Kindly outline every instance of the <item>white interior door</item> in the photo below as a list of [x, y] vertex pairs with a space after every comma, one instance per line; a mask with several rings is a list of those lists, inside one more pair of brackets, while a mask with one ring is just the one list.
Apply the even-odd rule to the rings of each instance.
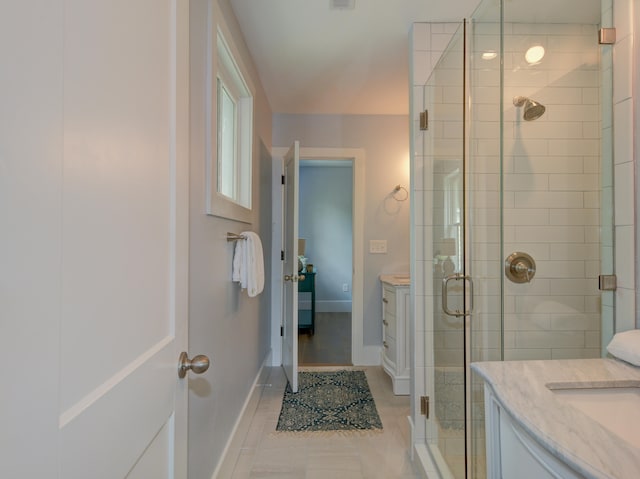
[[178, 379], [176, 362], [187, 341], [188, 187], [188, 0], [38, 0], [5, 2], [0, 20], [0, 54], [5, 61], [1, 82], [4, 100], [0, 115], [0, 253], [0, 360], [5, 366], [1, 398], [0, 477], [117, 478], [159, 478], [186, 477], [186, 380]]
[[300, 152], [299, 142], [295, 141], [288, 153], [284, 156], [285, 181], [284, 245], [285, 257], [283, 269], [285, 273], [283, 291], [283, 357], [282, 364], [293, 393], [298, 391], [298, 290], [297, 286], [298, 274], [298, 218], [299, 170]]

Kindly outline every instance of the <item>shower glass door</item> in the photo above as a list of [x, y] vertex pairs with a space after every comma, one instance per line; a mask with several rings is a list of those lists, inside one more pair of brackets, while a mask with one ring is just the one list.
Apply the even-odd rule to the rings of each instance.
[[[469, 367], [471, 360], [500, 360], [502, 348], [501, 322], [502, 312], [501, 236], [500, 217], [502, 198], [500, 187], [501, 168], [500, 89], [500, 17], [496, 21], [480, 24], [470, 20], [461, 23], [424, 88], [425, 107], [429, 110], [430, 126], [425, 135], [425, 162], [431, 173], [425, 176], [425, 189], [431, 188], [432, 207], [425, 214], [431, 226], [430, 251], [433, 261], [431, 286], [431, 308], [432, 324], [427, 324], [427, 364], [425, 381], [433, 398], [433, 414], [425, 423], [429, 453], [443, 476], [483, 478], [485, 474], [482, 385], [472, 380]], [[476, 47], [490, 53], [481, 64], [471, 53]], [[480, 129], [474, 120], [480, 116], [486, 123]]]
[[431, 411], [424, 425], [427, 447], [434, 469], [443, 477], [483, 479], [486, 475], [483, 390], [481, 381], [470, 372], [470, 362], [493, 360], [561, 359], [599, 357], [605, 330], [614, 312], [607, 296], [598, 290], [598, 274], [611, 272], [613, 251], [611, 226], [599, 218], [611, 219], [611, 158], [601, 152], [601, 136], [607, 127], [601, 120], [601, 78], [600, 49], [596, 38], [601, 9], [597, 0], [535, 3], [519, 0], [507, 2], [483, 1], [471, 18], [458, 26], [424, 87], [424, 107], [429, 113], [429, 129], [423, 134], [424, 230], [423, 247], [425, 279], [424, 302], [425, 339], [424, 380]]
[[441, 57], [423, 90], [425, 106], [429, 114], [429, 128], [424, 134], [425, 195], [432, 197], [432, 206], [425, 213], [425, 224], [430, 225], [425, 231], [425, 258], [434, 258], [431, 267], [425, 266], [426, 285], [430, 289], [424, 293], [432, 305], [425, 316], [427, 341], [426, 358], [425, 380], [432, 405], [430, 417], [426, 422], [426, 431], [429, 453], [441, 471], [447, 471], [457, 478], [464, 478], [466, 469], [466, 424], [470, 413], [467, 399], [469, 395], [468, 367], [469, 322], [472, 306], [473, 280], [467, 254], [470, 235], [468, 210], [469, 192], [469, 170], [466, 133], [468, 128], [468, 78], [469, 74], [466, 47], [469, 25], [462, 21], [453, 34], [446, 51]]

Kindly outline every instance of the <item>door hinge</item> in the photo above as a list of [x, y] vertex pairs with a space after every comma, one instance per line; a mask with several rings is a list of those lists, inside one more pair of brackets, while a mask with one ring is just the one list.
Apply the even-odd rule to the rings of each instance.
[[281, 184], [284, 185], [285, 185], [285, 175], [281, 175]]
[[615, 44], [616, 40], [616, 28], [600, 28], [598, 34], [599, 44], [603, 44], [610, 45]]
[[423, 110], [425, 111], [420, 112], [420, 130], [428, 130], [428, 110]]
[[281, 326], [280, 329], [280, 335], [282, 338], [283, 334], [283, 326]]
[[421, 415], [424, 415], [428, 420], [429, 416], [429, 396], [421, 396], [420, 399], [420, 411]]
[[281, 250], [281, 260], [284, 261], [285, 259], [285, 251], [283, 250]]
[[598, 279], [599, 281], [599, 291], [615, 291], [617, 288], [617, 276], [614, 274], [610, 275], [599, 275]]

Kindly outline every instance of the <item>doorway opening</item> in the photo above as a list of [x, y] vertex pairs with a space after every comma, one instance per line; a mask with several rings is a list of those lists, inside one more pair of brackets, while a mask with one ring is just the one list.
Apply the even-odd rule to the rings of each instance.
[[[351, 243], [343, 246], [351, 248], [351, 273], [345, 281], [341, 280], [338, 284], [341, 293], [346, 281], [351, 294], [350, 329], [340, 341], [350, 341], [350, 352], [347, 356], [347, 361], [341, 364], [363, 365], [372, 364], [372, 358], [379, 356], [379, 347], [373, 355], [370, 348], [363, 345], [363, 306], [364, 234], [364, 172], [365, 156], [363, 148], [322, 148], [300, 147], [300, 156], [307, 162], [322, 162], [328, 165], [350, 165], [351, 175]], [[282, 341], [280, 330], [283, 307], [282, 289], [284, 271], [276, 266], [273, 270], [272, 307], [271, 313], [272, 321], [272, 365], [279, 366], [282, 361]], [[342, 324], [348, 321], [343, 315], [349, 311], [331, 311], [326, 309], [346, 307], [346, 303], [334, 303], [320, 304], [316, 316], [319, 323], [331, 321], [326, 333], [331, 336], [331, 326], [343, 331]], [[273, 198], [273, 246], [272, 257], [280, 257], [280, 247], [283, 238], [282, 221], [283, 196], [275, 194]], [[280, 179], [283, 169], [283, 162], [277, 160], [283, 158], [289, 149], [274, 147], [272, 151], [274, 160], [273, 177], [274, 192], [280, 185]], [[326, 268], [315, 261], [306, 250], [310, 263], [315, 267], [318, 274], [318, 281]], [[305, 298], [301, 296], [302, 307], [306, 307]], [[313, 336], [319, 335], [321, 330], [315, 329]], [[300, 336], [301, 340], [306, 341], [310, 338]], [[302, 233], [301, 238], [305, 239]]]
[[307, 272], [307, 279], [299, 283], [299, 321], [298, 362], [300, 366], [335, 365], [352, 365], [351, 342], [353, 263], [353, 159], [307, 159], [303, 156], [300, 161], [299, 184], [299, 245], [298, 252], [302, 268]]

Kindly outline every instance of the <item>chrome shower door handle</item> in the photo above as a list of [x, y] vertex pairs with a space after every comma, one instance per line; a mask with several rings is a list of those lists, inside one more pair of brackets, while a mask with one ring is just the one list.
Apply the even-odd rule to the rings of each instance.
[[[456, 317], [462, 317], [471, 315], [473, 308], [473, 280], [470, 276], [457, 273], [446, 277], [442, 281], [442, 308], [445, 314]], [[457, 310], [453, 311], [448, 308], [448, 287], [449, 281], [458, 281], [466, 281], [469, 285], [469, 309], [464, 311]]]

